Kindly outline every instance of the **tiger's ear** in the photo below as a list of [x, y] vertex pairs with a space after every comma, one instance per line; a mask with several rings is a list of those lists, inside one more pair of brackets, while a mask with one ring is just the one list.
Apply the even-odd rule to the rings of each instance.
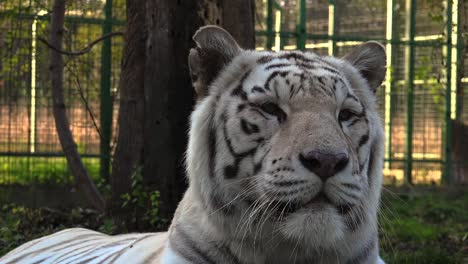
[[208, 94], [208, 88], [211, 83], [219, 73], [233, 58], [239, 54], [242, 50], [232, 36], [225, 30], [216, 26], [203, 26], [194, 34], [193, 39], [196, 43], [197, 47], [190, 50], [188, 61], [192, 82], [198, 98], [201, 98]]
[[344, 59], [351, 63], [361, 74], [367, 81], [369, 85], [373, 92], [379, 87], [385, 78], [386, 72], [386, 55], [384, 46], [377, 42], [373, 41], [369, 41], [359, 46], [346, 55], [345, 54]]

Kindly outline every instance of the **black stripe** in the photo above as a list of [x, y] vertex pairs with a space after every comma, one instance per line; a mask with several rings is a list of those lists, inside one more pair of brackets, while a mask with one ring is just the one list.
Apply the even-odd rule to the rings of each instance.
[[342, 183], [342, 185], [350, 189], [357, 190], [355, 191], [360, 191], [361, 189], [360, 187], [354, 184], [344, 183]]
[[356, 117], [349, 125], [347, 125], [348, 128], [354, 126], [357, 122], [361, 121], [361, 119]]
[[170, 244], [171, 244], [171, 248], [177, 252], [183, 257], [193, 263], [208, 264], [216, 264], [217, 262], [210, 257], [207, 253], [202, 251], [198, 246], [199, 243], [196, 243], [178, 224], [177, 226], [171, 235], [178, 236], [179, 240], [175, 239], [174, 241], [177, 241], [177, 243], [171, 243], [173, 240], [169, 239]]
[[297, 61], [308, 62], [312, 63], [316, 61], [315, 60], [308, 58], [302, 54], [301, 53], [293, 52], [289, 52], [291, 53], [287, 53], [280, 56], [278, 56], [278, 58], [283, 59], [294, 59]]
[[267, 55], [267, 56], [260, 57], [257, 61], [257, 63], [261, 64], [265, 64], [273, 60], [275, 57], [271, 55]]
[[237, 177], [239, 168], [239, 166], [237, 162], [236, 162], [232, 165], [228, 165], [224, 167], [224, 175], [226, 179], [232, 179], [236, 177]]
[[265, 82], [264, 88], [267, 90], [271, 90], [270, 87], [270, 81], [279, 75], [288, 74], [288, 72], [280, 71], [274, 71], [276, 72], [272, 72]]
[[[361, 147], [368, 142], [369, 138], [369, 136], [370, 135], [366, 134], [362, 136], [359, 141], [359, 147]], [[369, 132], [370, 131], [366, 132], [369, 133]]]
[[350, 98], [356, 101], [357, 102], [359, 102], [359, 99], [357, 97], [350, 93], [348, 93], [347, 96], [347, 98]]
[[251, 70], [248, 70], [241, 78], [237, 87], [232, 91], [231, 95], [234, 96], [239, 97], [243, 100], [247, 100], [247, 94], [243, 89], [244, 82], [250, 74], [251, 72]]
[[295, 181], [289, 181], [273, 182], [267, 182], [270, 184], [280, 187], [289, 187], [294, 185], [301, 184], [307, 182], [304, 180], [297, 180]]
[[243, 90], [243, 86], [240, 84], [232, 91], [231, 95], [234, 96], [239, 97], [243, 100], [247, 100], [247, 93]]
[[308, 71], [318, 68], [313, 63], [303, 62], [296, 62], [295, 66], [299, 67], [299, 69]]
[[259, 127], [255, 124], [249, 122], [242, 118], [241, 118], [240, 122], [241, 124], [241, 128], [244, 133], [248, 135], [254, 134], [259, 132]]
[[256, 163], [254, 166], [254, 170], [253, 172], [255, 176], [260, 170], [261, 170], [263, 165], [262, 162], [258, 162], [260, 163]]
[[367, 169], [368, 183], [369, 187], [372, 183], [372, 178], [370, 174], [371, 170], [374, 165], [374, 153], [375, 151], [374, 146], [371, 146], [371, 148], [369, 156], [368, 168]]
[[213, 179], [215, 176], [215, 171], [216, 147], [216, 143], [217, 139], [216, 138], [216, 132], [214, 128], [212, 126], [209, 131], [208, 139], [209, 143], [208, 145], [209, 153], [209, 161], [210, 175]]
[[242, 159], [246, 157], [247, 156], [254, 154], [256, 151], [257, 147], [255, 147], [251, 149], [240, 153], [236, 153], [233, 146], [231, 141], [228, 135], [226, 123], [227, 122], [226, 115], [222, 113], [221, 118], [223, 125], [223, 131], [225, 142], [228, 147], [228, 149], [232, 156], [233, 156], [236, 158]]
[[239, 104], [237, 108], [237, 113], [241, 112], [244, 108], [245, 110], [246, 104]]
[[268, 70], [276, 68], [280, 68], [290, 66], [293, 64], [289, 63], [278, 63], [276, 64], [272, 64], [266, 67], [265, 66], [265, 70]]

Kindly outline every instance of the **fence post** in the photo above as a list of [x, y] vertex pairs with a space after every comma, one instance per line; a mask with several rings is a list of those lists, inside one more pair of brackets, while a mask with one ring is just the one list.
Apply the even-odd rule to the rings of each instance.
[[273, 1], [275, 0], [268, 0], [267, 3], [267, 35], [266, 48], [267, 50], [271, 50], [273, 45], [274, 36], [273, 21]]
[[[101, 131], [100, 146], [100, 175], [102, 179], [108, 180], [110, 171], [110, 145], [112, 121], [113, 110], [111, 94], [111, 51], [111, 38], [106, 38], [103, 42], [101, 56], [101, 77], [100, 116], [100, 127]], [[112, 0], [106, 0], [105, 7], [105, 18], [102, 29], [103, 35], [110, 33], [112, 30]]]
[[445, 151], [444, 155], [445, 157], [443, 179], [444, 184], [451, 184], [450, 170], [451, 172], [451, 146], [452, 142], [451, 133], [451, 101], [452, 91], [451, 87], [452, 61], [452, 0], [448, 0], [446, 9], [446, 34], [447, 38], [446, 43], [446, 75], [445, 110], [445, 145]]
[[386, 37], [387, 72], [385, 84], [385, 131], [387, 139], [386, 146], [387, 148], [385, 157], [387, 161], [385, 166], [388, 170], [391, 168], [392, 150], [392, 125], [393, 103], [393, 88], [394, 84], [393, 71], [393, 49], [394, 47], [392, 43], [395, 35], [394, 30], [394, 14], [393, 10], [394, 6], [394, 0], [387, 0]]
[[336, 43], [335, 39], [336, 29], [336, 24], [337, 20], [336, 19], [337, 5], [336, 5], [334, 0], [329, 0], [328, 3], [328, 11], [329, 9], [328, 18], [328, 39], [329, 37], [328, 44], [328, 55], [332, 56], [336, 55]]
[[407, 93], [407, 104], [406, 127], [405, 150], [405, 164], [404, 175], [408, 184], [413, 184], [412, 173], [412, 151], [413, 146], [412, 142], [413, 138], [413, 118], [414, 80], [414, 43], [416, 0], [406, 0], [406, 17], [405, 36], [408, 41], [405, 51], [405, 62], [406, 66], [405, 75], [405, 82]]
[[297, 49], [302, 50], [306, 49], [305, 48], [306, 36], [306, 1], [304, 0], [300, 0], [299, 8], [299, 12], [298, 23], [296, 28], [297, 40]]
[[455, 60], [456, 64], [455, 79], [455, 90], [456, 96], [455, 109], [455, 113], [456, 114], [452, 113], [456, 120], [463, 120], [463, 106], [464, 104], [462, 95], [463, 95], [462, 88], [457, 86], [459, 85], [463, 86], [463, 81], [459, 79], [463, 77], [463, 73], [459, 71], [464, 68], [460, 65], [464, 63], [464, 58], [465, 54], [463, 53], [465, 50], [464, 43], [464, 39], [462, 35], [464, 29], [464, 25], [462, 25], [462, 19], [461, 21], [462, 12], [464, 12], [466, 3], [460, 4], [460, 0], [454, 0], [456, 7], [456, 21], [454, 18], [453, 20], [456, 24], [455, 41], [452, 41], [454, 46], [456, 44], [456, 55]]

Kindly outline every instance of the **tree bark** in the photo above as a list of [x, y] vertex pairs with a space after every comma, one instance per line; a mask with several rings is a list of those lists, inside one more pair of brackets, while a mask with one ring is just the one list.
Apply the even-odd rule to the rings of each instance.
[[[53, 112], [56, 128], [62, 148], [66, 157], [70, 169], [75, 178], [75, 182], [78, 189], [84, 193], [85, 197], [93, 208], [99, 211], [104, 211], [105, 207], [104, 200], [94, 184], [85, 167], [77, 150], [77, 146], [73, 138], [66, 112], [64, 100], [63, 83], [63, 70], [64, 68], [62, 56], [59, 52], [50, 49], [50, 75], [52, 88], [53, 104]], [[60, 50], [62, 49], [63, 30], [65, 10], [65, 4], [66, 0], [55, 0], [53, 7], [53, 12], [51, 17], [50, 40], [50, 44]]]
[[146, 48], [145, 5], [146, 0], [134, 0], [126, 2], [127, 22], [127, 29], [125, 35], [125, 43], [121, 72], [121, 78], [119, 83], [120, 91], [119, 114], [118, 118], [119, 130], [117, 138], [117, 144], [114, 155], [111, 179], [110, 179], [112, 191], [110, 214], [117, 217], [124, 217], [125, 212], [122, 208], [122, 195], [131, 191], [131, 175], [136, 172], [137, 168], [143, 166], [143, 135], [145, 118], [144, 109], [144, 76], [146, 59], [145, 48]]
[[194, 94], [191, 84], [187, 63], [188, 53], [193, 44], [192, 37], [195, 32], [203, 23], [197, 11], [200, 7], [197, 1], [153, 0], [147, 0], [146, 7], [146, 18], [148, 29], [148, 39], [146, 49], [145, 82], [145, 111], [146, 115], [145, 124], [145, 148], [143, 178], [145, 183], [160, 192], [160, 205], [159, 212], [162, 219], [170, 220], [186, 188], [185, 173], [183, 159], [187, 142], [187, 134], [190, 114], [194, 100]]
[[221, 0], [222, 18], [222, 24], [223, 28], [227, 30], [237, 41], [242, 48], [249, 49], [255, 49], [255, 0]]
[[[159, 215], [161, 219], [170, 220], [186, 188], [185, 171], [183, 159], [187, 142], [187, 133], [189, 126], [189, 116], [193, 106], [195, 96], [191, 83], [187, 62], [189, 50], [194, 46], [192, 36], [200, 26], [207, 24], [220, 24], [232, 32], [246, 48], [254, 48], [254, 1], [204, 0], [191, 1], [173, 0], [127, 0], [127, 41], [120, 85], [121, 99], [118, 123], [119, 131], [116, 151], [114, 157], [111, 181], [112, 187], [112, 214], [126, 214], [120, 207], [122, 203], [121, 195], [131, 191], [131, 176], [140, 165], [143, 169], [143, 181], [146, 188], [160, 191]], [[224, 14], [226, 18], [226, 24], [222, 23]]]

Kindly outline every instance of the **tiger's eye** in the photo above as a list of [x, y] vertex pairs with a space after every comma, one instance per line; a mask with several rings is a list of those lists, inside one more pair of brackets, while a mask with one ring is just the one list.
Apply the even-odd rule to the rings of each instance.
[[343, 109], [345, 110], [341, 110], [338, 117], [339, 121], [342, 122], [347, 121], [355, 115], [353, 112], [347, 109]]

